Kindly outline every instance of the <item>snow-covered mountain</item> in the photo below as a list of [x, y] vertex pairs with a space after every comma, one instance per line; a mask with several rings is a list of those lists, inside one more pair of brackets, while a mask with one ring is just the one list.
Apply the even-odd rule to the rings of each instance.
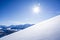
[[60, 15], [57, 16], [52, 18], [39, 23], [30, 27], [25, 29], [12, 34], [4, 37], [2, 38], [0, 38], [0, 40], [60, 40]]

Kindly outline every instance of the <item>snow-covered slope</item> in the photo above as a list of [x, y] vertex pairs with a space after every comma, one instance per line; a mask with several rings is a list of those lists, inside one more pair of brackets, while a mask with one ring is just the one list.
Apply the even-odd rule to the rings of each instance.
[[57, 16], [52, 18], [45, 21], [44, 21], [32, 26], [21, 31], [19, 31], [10, 35], [6, 36], [2, 38], [0, 38], [0, 40], [60, 40], [60, 15]]

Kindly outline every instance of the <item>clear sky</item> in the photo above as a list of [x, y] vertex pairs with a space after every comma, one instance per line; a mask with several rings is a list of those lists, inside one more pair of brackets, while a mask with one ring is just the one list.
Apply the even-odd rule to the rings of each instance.
[[[30, 23], [33, 24], [38, 23], [42, 21], [50, 18], [55, 16], [60, 15], [60, 0], [0, 0], [0, 25], [8, 25], [17, 24], [15, 25], [20, 24]], [[34, 5], [37, 5], [40, 4], [40, 10], [39, 14], [37, 14], [33, 13], [32, 9]]]

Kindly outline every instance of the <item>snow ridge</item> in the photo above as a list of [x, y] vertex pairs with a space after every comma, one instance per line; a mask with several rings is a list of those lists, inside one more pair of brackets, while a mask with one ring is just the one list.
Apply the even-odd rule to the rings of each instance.
[[52, 18], [39, 23], [30, 27], [25, 29], [12, 34], [4, 37], [2, 38], [0, 38], [0, 40], [60, 40], [60, 15], [57, 16]]

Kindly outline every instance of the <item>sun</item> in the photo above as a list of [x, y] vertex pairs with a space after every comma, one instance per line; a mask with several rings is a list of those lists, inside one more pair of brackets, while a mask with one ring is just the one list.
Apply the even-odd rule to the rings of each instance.
[[35, 12], [37, 15], [40, 11], [40, 7], [41, 6], [35, 5], [32, 10], [34, 14]]

